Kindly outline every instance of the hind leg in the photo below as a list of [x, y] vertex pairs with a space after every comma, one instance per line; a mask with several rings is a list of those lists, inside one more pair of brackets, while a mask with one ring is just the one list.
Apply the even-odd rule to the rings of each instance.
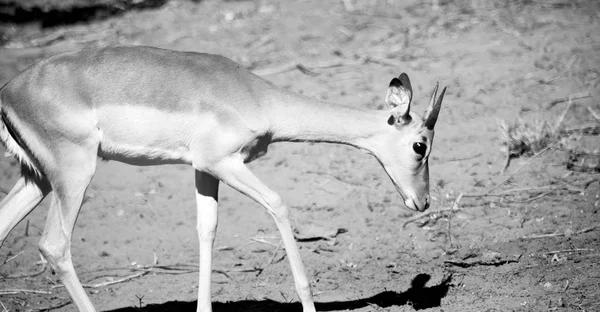
[[21, 177], [9, 193], [0, 203], [0, 247], [1, 247], [5, 239], [13, 228], [33, 210], [45, 197], [51, 190], [50, 186], [46, 180], [40, 180], [26, 179], [25, 177]]
[[39, 246], [42, 253], [52, 266], [69, 293], [71, 297], [81, 312], [91, 312], [95, 310], [90, 300], [86, 294], [75, 272], [71, 258], [71, 239], [74, 226], [81, 207], [84, 194], [95, 172], [96, 166], [96, 155], [94, 149], [77, 146], [68, 146], [69, 153], [61, 154], [57, 170], [49, 170], [48, 178], [54, 191], [44, 231]]

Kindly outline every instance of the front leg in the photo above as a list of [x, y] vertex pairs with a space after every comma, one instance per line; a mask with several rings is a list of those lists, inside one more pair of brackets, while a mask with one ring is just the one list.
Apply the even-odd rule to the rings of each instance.
[[312, 312], [316, 311], [314, 305], [308, 280], [290, 224], [288, 207], [284, 203], [278, 194], [267, 187], [245, 166], [241, 157], [231, 157], [222, 161], [214, 169], [214, 174], [223, 182], [264, 206], [275, 221], [278, 229], [282, 237], [283, 242], [290, 264], [297, 292], [303, 307], [303, 312]]
[[212, 249], [216, 233], [218, 217], [217, 209], [219, 180], [207, 173], [196, 171], [195, 176], [197, 211], [197, 226], [199, 242], [199, 276], [198, 293], [197, 312], [211, 312], [211, 275]]

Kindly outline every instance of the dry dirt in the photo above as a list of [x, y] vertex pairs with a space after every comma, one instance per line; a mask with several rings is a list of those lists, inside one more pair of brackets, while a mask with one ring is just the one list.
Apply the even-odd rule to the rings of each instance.
[[[432, 210], [450, 207], [461, 192], [460, 212], [433, 214], [402, 227], [411, 214], [400, 208], [403, 201], [375, 159], [350, 147], [322, 144], [284, 143], [273, 145], [269, 153], [250, 165], [254, 172], [281, 194], [292, 208], [292, 217], [300, 232], [314, 227], [329, 234], [345, 228], [334, 239], [299, 242], [319, 311], [600, 311], [599, 173], [570, 171], [565, 167], [568, 147], [598, 148], [598, 135], [571, 134], [536, 157], [514, 159], [502, 175], [506, 155], [498, 121], [555, 124], [567, 106], [567, 101], [549, 105], [552, 101], [581, 93], [592, 96], [574, 100], [561, 125], [571, 127], [597, 122], [587, 107], [600, 112], [600, 4], [596, 1], [505, 1], [484, 0], [394, 1], [372, 0], [322, 1], [171, 1], [157, 9], [126, 12], [114, 18], [42, 29], [30, 24], [4, 28], [5, 46], [0, 49], [0, 84], [43, 57], [74, 49], [121, 44], [145, 45], [222, 54], [261, 74], [283, 88], [352, 106], [382, 108], [389, 79], [405, 71], [410, 75], [415, 93], [414, 109], [421, 112], [436, 81], [449, 87], [438, 122], [434, 149], [430, 159]], [[192, 168], [182, 166], [136, 167], [111, 162], [100, 164], [74, 231], [72, 250], [75, 266], [83, 283], [94, 284], [113, 281], [142, 272], [133, 269], [156, 263], [175, 270], [157, 270], [121, 283], [87, 289], [92, 300], [100, 311], [195, 311], [198, 255]], [[220, 224], [214, 252], [213, 300], [216, 311], [300, 311], [291, 275], [273, 222], [262, 207], [227, 187], [221, 187]], [[10, 233], [0, 251], [0, 311], [76, 310], [50, 270], [35, 274], [42, 267], [37, 249], [49, 203], [48, 199]], [[20, 173], [13, 157], [0, 158], [0, 188], [10, 189]]]

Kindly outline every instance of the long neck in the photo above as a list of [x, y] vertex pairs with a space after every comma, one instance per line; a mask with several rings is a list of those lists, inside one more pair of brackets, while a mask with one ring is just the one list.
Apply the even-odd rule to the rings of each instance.
[[369, 144], [374, 136], [386, 130], [389, 125], [385, 122], [389, 116], [388, 112], [355, 108], [313, 99], [307, 97], [286, 92], [282, 92], [277, 95], [270, 106], [272, 110], [271, 129], [274, 141], [298, 141], [319, 142], [338, 143], [350, 145], [371, 151], [373, 147]]

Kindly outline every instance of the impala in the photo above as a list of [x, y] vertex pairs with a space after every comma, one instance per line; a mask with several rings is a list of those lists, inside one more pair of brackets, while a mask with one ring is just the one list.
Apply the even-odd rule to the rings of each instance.
[[190, 52], [179, 52], [147, 47], [112, 47], [71, 52], [50, 57], [32, 66], [4, 85], [0, 91], [0, 139], [21, 164], [21, 177], [0, 204], [0, 246], [11, 230], [52, 191], [53, 196], [39, 248], [60, 278], [79, 310], [83, 312], [95, 311], [74, 270], [70, 249], [72, 233], [87, 188], [95, 172], [98, 158], [138, 165], [187, 164], [194, 168], [197, 206], [197, 226], [199, 242], [199, 268], [198, 311], [211, 311], [211, 258], [217, 223], [218, 186], [221, 181], [262, 205], [274, 219], [281, 236], [290, 264], [298, 295], [305, 312], [315, 311], [309, 283], [288, 219], [288, 208], [279, 196], [249, 171], [245, 164], [265, 154], [270, 143], [282, 141], [323, 142], [346, 144], [365, 150], [377, 157], [410, 210], [423, 211], [429, 207], [429, 178], [428, 165], [435, 125], [445, 91], [437, 98], [437, 84], [423, 118], [411, 112], [412, 88], [408, 77], [405, 73], [391, 80], [385, 100], [390, 112], [362, 109], [324, 102], [288, 92], [255, 75], [229, 59], [220, 56]]

